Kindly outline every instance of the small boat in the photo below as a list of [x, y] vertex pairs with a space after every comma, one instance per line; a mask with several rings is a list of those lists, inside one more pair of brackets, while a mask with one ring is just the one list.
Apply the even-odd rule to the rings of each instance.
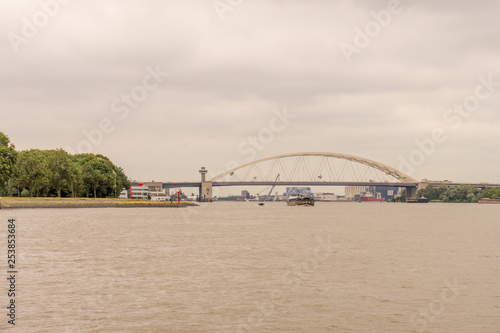
[[314, 206], [315, 202], [315, 200], [311, 197], [307, 196], [304, 196], [300, 197], [292, 197], [287, 200], [287, 205], [290, 206]]

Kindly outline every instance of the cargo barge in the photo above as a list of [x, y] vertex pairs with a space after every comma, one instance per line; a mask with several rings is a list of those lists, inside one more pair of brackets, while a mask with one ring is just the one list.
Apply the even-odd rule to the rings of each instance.
[[495, 197], [497, 198], [483, 198], [479, 199], [478, 203], [483, 204], [500, 204], [500, 197]]
[[405, 201], [408, 203], [428, 203], [429, 201], [430, 200], [424, 197], [420, 197], [422, 198], [409, 198]]

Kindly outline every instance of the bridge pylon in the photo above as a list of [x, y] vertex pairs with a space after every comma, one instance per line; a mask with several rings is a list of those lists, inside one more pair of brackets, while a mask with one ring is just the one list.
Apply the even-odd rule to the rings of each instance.
[[417, 194], [418, 190], [427, 188], [428, 183], [426, 182], [419, 182], [416, 187], [406, 187], [407, 197], [409, 199], [417, 199]]
[[417, 193], [418, 188], [415, 186], [411, 186], [413, 187], [406, 187], [406, 198], [409, 199], [416, 199]]
[[206, 175], [208, 171], [204, 168], [206, 167], [202, 167], [199, 171], [201, 175], [201, 184], [199, 188], [199, 201], [204, 202], [211, 202], [213, 198], [212, 197], [212, 182], [210, 181], [206, 181]]

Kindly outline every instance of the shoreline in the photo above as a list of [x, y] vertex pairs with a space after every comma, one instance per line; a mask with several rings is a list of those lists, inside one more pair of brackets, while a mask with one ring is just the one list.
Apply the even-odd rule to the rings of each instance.
[[149, 207], [158, 208], [180, 208], [192, 206], [198, 206], [198, 204], [191, 202], [183, 202], [179, 203], [175, 202], [156, 202], [146, 201], [139, 199], [105, 199], [83, 198], [22, 198], [4, 197], [0, 199], [0, 209], [26, 209], [49, 208], [55, 208], [59, 209], [64, 208], [137, 208], [145, 208]]

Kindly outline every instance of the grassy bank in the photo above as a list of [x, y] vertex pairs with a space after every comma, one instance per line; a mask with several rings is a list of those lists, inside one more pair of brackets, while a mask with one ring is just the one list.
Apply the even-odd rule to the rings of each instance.
[[169, 208], [178, 207], [195, 206], [198, 204], [191, 202], [182, 202], [179, 204], [176, 202], [154, 202], [137, 199], [105, 199], [83, 198], [29, 198], [3, 197], [0, 200], [0, 209], [17, 208], [97, 208], [126, 207], [162, 207]]

